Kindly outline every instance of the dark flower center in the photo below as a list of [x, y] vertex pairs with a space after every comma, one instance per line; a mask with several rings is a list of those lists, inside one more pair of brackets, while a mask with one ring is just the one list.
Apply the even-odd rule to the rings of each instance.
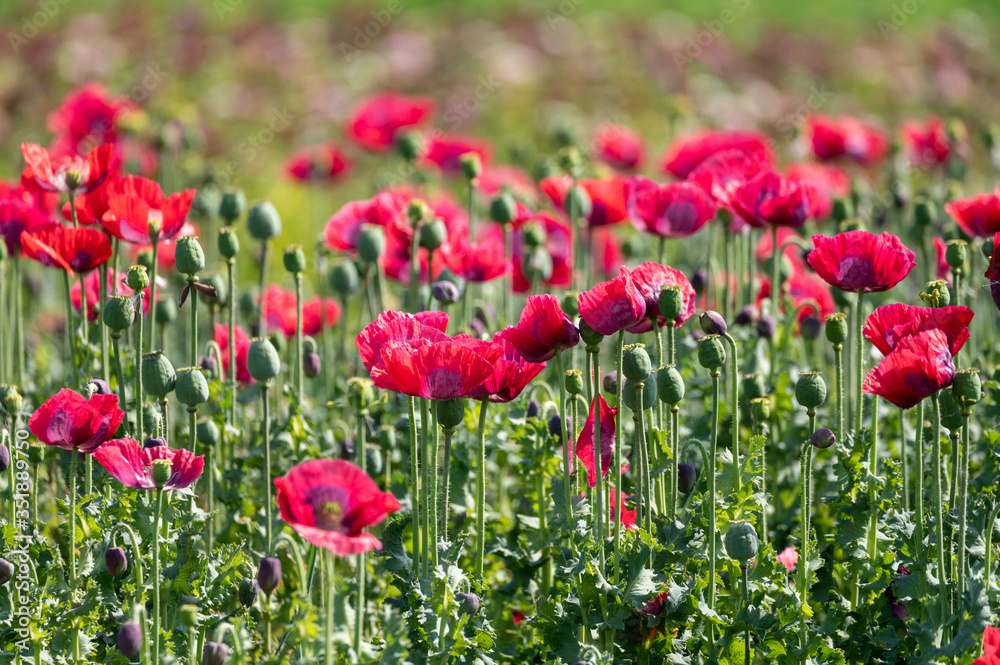
[[348, 530], [342, 522], [346, 512], [344, 508], [347, 502], [347, 492], [341, 488], [330, 486], [321, 486], [309, 490], [306, 495], [306, 502], [312, 507], [315, 520], [315, 526], [323, 530], [344, 532]]
[[876, 285], [876, 272], [873, 264], [867, 257], [849, 256], [841, 260], [836, 274], [837, 282], [843, 290], [857, 291], [863, 288], [869, 288]]

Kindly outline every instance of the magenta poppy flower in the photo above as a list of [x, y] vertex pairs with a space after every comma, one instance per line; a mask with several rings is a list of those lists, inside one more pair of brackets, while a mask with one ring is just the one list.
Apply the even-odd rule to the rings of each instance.
[[850, 178], [843, 170], [833, 165], [812, 163], [800, 163], [789, 166], [785, 172], [785, 177], [794, 182], [805, 183], [813, 188], [813, 205], [812, 218], [817, 219], [823, 219], [829, 216], [832, 211], [834, 199], [849, 197], [851, 190]]
[[420, 338], [402, 342], [390, 342], [381, 348], [382, 372], [371, 371], [371, 377], [376, 386], [415, 397], [439, 400], [453, 399], [468, 396], [493, 376], [494, 370], [493, 364], [501, 352], [499, 348], [489, 354], [483, 353], [483, 348], [453, 338], [437, 341]]
[[35, 188], [50, 192], [57, 192], [74, 196], [92, 191], [102, 184], [113, 172], [114, 146], [109, 144], [100, 145], [92, 150], [86, 157], [67, 156], [52, 160], [48, 151], [39, 145], [22, 143], [21, 148], [27, 167], [22, 173], [22, 183], [29, 188]]
[[[269, 327], [281, 331], [286, 337], [292, 337], [296, 334], [297, 322], [297, 301], [295, 292], [283, 289], [277, 285], [270, 285], [264, 291], [263, 311]], [[340, 306], [332, 299], [315, 298], [303, 300], [303, 335], [316, 336], [325, 329], [332, 328], [339, 319], [341, 313]]]
[[[991, 295], [998, 309], [1000, 309], [1000, 250], [994, 250], [991, 255], [988, 267], [984, 275], [990, 282]], [[1000, 248], [1000, 230], [994, 236], [993, 248]]]
[[860, 164], [869, 164], [881, 160], [888, 150], [888, 141], [884, 133], [875, 127], [848, 116], [836, 118], [817, 114], [809, 117], [806, 121], [804, 132], [817, 159], [825, 161], [842, 157], [846, 157]]
[[[762, 171], [770, 170], [770, 164], [758, 154], [747, 154], [739, 150], [725, 150], [716, 153], [706, 159], [688, 175], [687, 181], [700, 186], [719, 206], [733, 207], [732, 199], [735, 192], [743, 185]], [[730, 231], [736, 231], [743, 227], [742, 219], [736, 216], [730, 227]]]
[[112, 253], [110, 241], [104, 233], [94, 228], [88, 227], [71, 228], [58, 223], [50, 223], [34, 229], [30, 232], [22, 230], [21, 243], [23, 252], [26, 257], [37, 261], [47, 267], [60, 268], [70, 273], [77, 272], [86, 272], [96, 268], [111, 258]]
[[876, 292], [890, 290], [906, 277], [916, 264], [914, 260], [915, 254], [905, 246], [897, 236], [887, 233], [876, 235], [860, 230], [855, 230], [828, 237], [814, 234], [812, 241], [815, 248], [808, 256], [807, 261], [820, 277], [829, 284], [844, 291], [859, 291]]
[[22, 232], [32, 233], [37, 229], [49, 223], [49, 218], [35, 205], [33, 196], [18, 187], [10, 194], [0, 197], [0, 237], [4, 240], [8, 253], [12, 254], [20, 252]]
[[90, 225], [99, 224], [104, 215], [109, 209], [109, 193], [112, 189], [112, 184], [118, 182], [119, 178], [115, 177], [107, 180], [93, 191], [75, 197], [72, 207], [69, 201], [65, 201], [60, 210], [63, 218], [68, 222], [73, 222], [73, 207], [76, 211], [77, 222], [82, 225]]
[[697, 185], [686, 182], [679, 182], [660, 184], [641, 176], [633, 176], [625, 180], [625, 193], [629, 220], [638, 230], [665, 238], [682, 238], [692, 235], [698, 231], [715, 215], [716, 205], [705, 191]]
[[595, 487], [597, 480], [594, 453], [594, 435], [595, 405], [599, 399], [600, 417], [600, 442], [601, 474], [602, 478], [606, 475], [611, 466], [615, 443], [615, 419], [618, 413], [618, 409], [609, 406], [603, 396], [599, 395], [597, 399], [592, 400], [587, 421], [585, 422], [576, 442], [575, 452], [577, 457], [587, 471], [587, 480], [590, 487]]
[[799, 558], [799, 554], [794, 547], [788, 546], [777, 555], [778, 561], [790, 572], [794, 570]]
[[902, 409], [909, 409], [924, 399], [951, 385], [956, 371], [947, 336], [941, 329], [924, 330], [902, 338], [877, 366], [869, 371], [864, 381], [863, 392], [880, 396]]
[[158, 488], [153, 479], [153, 464], [158, 460], [168, 460], [171, 464], [171, 475], [162, 490], [184, 489], [195, 483], [203, 472], [204, 455], [195, 456], [191, 451], [183, 449], [174, 449], [164, 446], [145, 448], [132, 438], [124, 438], [107, 441], [94, 452], [94, 457], [107, 472], [129, 488], [150, 490]]
[[[671, 267], [652, 262], [648, 262], [640, 265], [631, 272], [632, 281], [643, 297], [645, 305], [644, 314], [639, 322], [627, 328], [629, 332], [639, 334], [653, 330], [655, 326], [662, 327], [672, 322], [674, 328], [678, 328], [695, 313], [695, 301], [696, 295], [693, 287], [683, 273]], [[661, 291], [664, 286], [681, 286], [683, 302], [683, 311], [671, 322], [659, 313], [658, 304]]]
[[953, 306], [938, 308], [917, 307], [901, 303], [878, 306], [866, 320], [862, 333], [883, 355], [887, 355], [905, 338], [926, 330], [941, 330], [946, 337], [950, 354], [956, 355], [970, 338], [969, 327], [975, 313], [965, 306]]
[[118, 396], [114, 394], [94, 394], [89, 400], [74, 391], [64, 388], [48, 399], [29, 418], [29, 430], [44, 444], [82, 453], [91, 453], [106, 441], [113, 437], [125, 414], [118, 406]]
[[103, 85], [96, 83], [88, 83], [73, 90], [64, 98], [59, 106], [49, 114], [46, 121], [47, 127], [56, 137], [52, 152], [62, 155], [77, 154], [87, 146], [116, 143], [118, 139], [118, 120], [122, 114], [137, 108], [136, 104], [128, 98], [109, 96]]
[[[591, 202], [591, 209], [585, 218], [589, 227], [601, 227], [616, 224], [625, 220], [627, 215], [625, 196], [625, 179], [619, 176], [613, 176], [605, 179], [585, 178], [579, 180], [578, 184], [587, 194]], [[572, 178], [568, 175], [554, 175], [543, 178], [539, 183], [539, 188], [557, 210], [569, 215], [565, 203], [566, 197], [572, 186]]]
[[943, 163], [948, 159], [950, 148], [947, 129], [940, 118], [932, 116], [925, 122], [912, 120], [904, 123], [901, 130], [907, 155], [911, 164], [918, 167], [930, 167]]
[[727, 150], [737, 150], [745, 154], [754, 156], [760, 161], [770, 164], [773, 160], [768, 137], [760, 133], [741, 130], [727, 130], [723, 131], [705, 131], [676, 140], [662, 157], [661, 170], [682, 179], [686, 177], [703, 162], [714, 154]]
[[468, 282], [482, 283], [497, 279], [507, 274], [510, 269], [510, 263], [505, 256], [505, 251], [503, 243], [486, 241], [474, 243], [464, 241], [452, 244], [444, 254], [444, 259], [449, 268], [457, 275]]
[[373, 96], [365, 100], [354, 112], [348, 120], [346, 130], [348, 138], [356, 144], [373, 151], [383, 151], [392, 148], [400, 131], [421, 125], [433, 115], [434, 105], [429, 99], [418, 97], [407, 97], [391, 93], [386, 93]]
[[195, 189], [189, 189], [166, 196], [158, 183], [147, 178], [129, 175], [109, 183], [108, 200], [108, 210], [100, 220], [106, 231], [115, 237], [134, 244], [145, 244], [153, 240], [170, 240], [179, 235], [183, 229], [195, 195]]
[[352, 167], [351, 162], [346, 153], [333, 143], [324, 143], [319, 145], [303, 147], [293, 152], [286, 161], [284, 165], [285, 174], [293, 180], [306, 183], [328, 183], [346, 176]]
[[340, 557], [381, 549], [381, 543], [374, 535], [364, 532], [364, 528], [379, 524], [391, 513], [402, 507], [392, 494], [380, 490], [374, 480], [358, 467], [344, 460], [317, 459], [298, 464], [289, 471], [288, 475], [274, 480], [281, 517], [297, 532], [311, 544], [327, 549]]
[[772, 226], [780, 226], [794, 228], [800, 227], [814, 215], [816, 194], [811, 184], [790, 179], [772, 171], [764, 171], [751, 179], [734, 192], [732, 199], [734, 208], [748, 224], [755, 228], [766, 228]]
[[605, 163], [618, 170], [628, 172], [633, 171], [641, 165], [645, 158], [645, 149], [640, 135], [629, 128], [613, 124], [604, 124], [598, 128], [591, 143], [591, 152], [594, 158]]
[[957, 223], [964, 233], [973, 238], [986, 238], [1000, 231], [1000, 187], [996, 190], [963, 199], [956, 199], [945, 204], [944, 209]]
[[355, 341], [362, 362], [369, 373], [376, 365], [381, 363], [381, 349], [390, 342], [404, 342], [414, 339], [424, 338], [430, 341], [442, 341], [450, 339], [445, 333], [448, 322], [448, 315], [442, 312], [424, 312], [413, 314], [392, 311], [388, 311], [381, 314], [358, 334]]
[[501, 347], [501, 354], [493, 363], [493, 373], [478, 387], [469, 392], [468, 397], [474, 399], [486, 398], [492, 403], [507, 403], [518, 397], [527, 386], [546, 366], [546, 362], [528, 362], [513, 345], [498, 332], [493, 336], [492, 344]]
[[558, 298], [549, 294], [529, 296], [516, 326], [509, 326], [498, 334], [514, 346], [524, 359], [533, 363], [542, 363], [554, 357], [557, 352], [576, 346], [580, 340], [579, 330], [570, 318], [563, 312]]
[[427, 164], [434, 165], [444, 173], [450, 175], [458, 175], [462, 173], [461, 159], [463, 155], [470, 153], [478, 155], [483, 165], [487, 165], [490, 161], [490, 147], [485, 141], [469, 137], [435, 134], [427, 140], [422, 160]]
[[627, 267], [622, 266], [617, 277], [611, 280], [600, 283], [591, 289], [580, 293], [578, 297], [578, 306], [581, 318], [598, 333], [608, 336], [634, 325], [642, 319], [646, 311], [646, 302], [642, 292], [636, 286]]

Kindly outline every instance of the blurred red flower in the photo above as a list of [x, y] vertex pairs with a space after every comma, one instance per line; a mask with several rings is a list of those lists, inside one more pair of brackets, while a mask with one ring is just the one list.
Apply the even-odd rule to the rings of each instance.
[[316, 459], [299, 464], [292, 468], [287, 475], [274, 480], [281, 516], [295, 531], [313, 545], [324, 548], [340, 556], [352, 555], [381, 548], [381, 543], [375, 536], [363, 531], [367, 527], [379, 524], [391, 513], [402, 507], [391, 493], [381, 491], [373, 479], [358, 467], [346, 461], [337, 459]]
[[108, 473], [129, 488], [150, 490], [158, 488], [153, 479], [153, 464], [158, 460], [166, 460], [171, 463], [172, 473], [161, 490], [185, 489], [195, 483], [202, 473], [204, 464], [204, 455], [195, 456], [191, 451], [160, 446], [146, 448], [130, 437], [107, 441], [94, 452], [94, 457]]
[[675, 140], [661, 159], [661, 168], [664, 173], [668, 173], [682, 179], [687, 178], [692, 171], [713, 154], [727, 150], [737, 150], [764, 163], [770, 164], [773, 160], [768, 137], [760, 133], [742, 130], [723, 130], [721, 131], [704, 131]]
[[987, 626], [984, 631], [983, 636], [983, 655], [973, 661], [972, 665], [1000, 665], [1000, 629], [992, 626]]
[[[570, 285], [572, 274], [572, 233], [568, 225], [558, 220], [547, 212], [543, 212], [529, 213], [513, 226], [517, 229], [511, 235], [513, 270], [512, 290], [516, 293], [523, 293], [528, 291], [531, 285], [523, 269], [524, 248], [523, 233], [524, 224], [537, 223], [545, 232], [544, 248], [548, 253], [552, 263], [551, 275], [541, 280], [542, 284], [554, 287], [564, 287]], [[501, 231], [500, 227], [493, 227]]]
[[558, 351], [576, 346], [580, 340], [579, 331], [571, 319], [563, 312], [558, 298], [549, 294], [529, 296], [516, 326], [509, 326], [498, 334], [505, 339], [529, 362], [539, 363], [552, 359]]
[[430, 118], [434, 109], [433, 103], [428, 99], [419, 97], [405, 97], [390, 92], [369, 97], [356, 109], [347, 122], [347, 135], [350, 140], [363, 147], [375, 151], [383, 151], [393, 146], [398, 134], [402, 130], [420, 125]]
[[8, 253], [12, 254], [20, 252], [22, 232], [32, 233], [36, 229], [43, 226], [49, 222], [49, 218], [38, 209], [31, 194], [20, 188], [0, 197], [0, 236], [4, 240]]
[[29, 429], [42, 443], [81, 453], [91, 453], [114, 435], [125, 414], [118, 406], [118, 394], [94, 394], [89, 400], [78, 393], [64, 388], [46, 400], [31, 416], [28, 423]]
[[[821, 311], [816, 312], [813, 306], [805, 305], [798, 313], [796, 322], [800, 323], [808, 316], [813, 316], [821, 319], [835, 311], [836, 307], [828, 285], [813, 273], [808, 271], [802, 266], [793, 263], [793, 270], [782, 283], [786, 298], [791, 300], [791, 305], [793, 310], [798, 308], [809, 300], [815, 301]], [[760, 291], [756, 303], [759, 309], [764, 299], [771, 296], [771, 285], [770, 278], [763, 277]], [[783, 298], [781, 311], [786, 311], [785, 304]]]
[[716, 214], [716, 205], [710, 197], [700, 186], [687, 182], [660, 184], [641, 176], [632, 176], [625, 181], [625, 194], [629, 219], [634, 227], [641, 231], [663, 238], [684, 238], [697, 232]]
[[902, 409], [909, 409], [927, 397], [951, 385], [955, 374], [955, 368], [949, 346], [949, 340], [941, 329], [919, 331], [900, 340], [878, 365], [870, 370], [864, 380], [864, 392], [880, 396]]
[[294, 151], [284, 163], [284, 172], [290, 178], [297, 181], [311, 183], [330, 182], [345, 176], [349, 173], [352, 165], [349, 156], [334, 143], [325, 143], [317, 145], [303, 147]]
[[114, 173], [113, 160], [115, 146], [108, 144], [101, 145], [95, 148], [84, 158], [77, 155], [52, 158], [47, 150], [39, 145], [22, 143], [21, 148], [26, 165], [21, 177], [23, 185], [28, 189], [62, 193], [74, 196], [92, 191]]
[[[265, 289], [263, 304], [264, 315], [270, 328], [281, 330], [286, 337], [292, 337], [296, 334], [297, 320], [297, 305], [295, 293], [272, 284]], [[341, 309], [334, 299], [317, 297], [303, 300], [303, 335], [317, 335], [325, 329], [332, 328], [340, 318]]]
[[471, 137], [436, 134], [428, 138], [424, 147], [423, 162], [438, 167], [445, 175], [458, 175], [462, 173], [461, 158], [464, 154], [473, 153], [479, 156], [483, 166], [488, 165], [490, 161], [490, 147], [485, 141]]
[[833, 165], [810, 163], [791, 164], [785, 171], [785, 177], [792, 181], [807, 184], [813, 188], [813, 212], [812, 217], [816, 219], [824, 219], [832, 213], [833, 200], [837, 198], [844, 198], [850, 195], [851, 189], [850, 178], [843, 170]]
[[855, 230], [828, 237], [814, 234], [812, 241], [815, 248], [807, 257], [808, 262], [825, 282], [844, 291], [861, 291], [876, 292], [891, 289], [906, 277], [915, 265], [914, 253], [903, 245], [897, 236], [887, 233], [876, 235], [860, 230]]
[[642, 319], [646, 311], [646, 302], [643, 294], [635, 284], [627, 267], [622, 266], [617, 277], [611, 280], [600, 283], [591, 289], [580, 293], [578, 297], [578, 305], [581, 318], [593, 329], [603, 335], [608, 336], [634, 325]]
[[639, 134], [628, 128], [613, 124], [604, 124], [596, 131], [591, 143], [591, 152], [594, 158], [605, 163], [618, 170], [628, 172], [633, 171], [640, 166], [645, 159], [645, 149]]
[[111, 243], [103, 232], [91, 227], [70, 228], [57, 223], [49, 223], [29, 231], [22, 231], [21, 238], [24, 255], [48, 267], [57, 267], [70, 272], [86, 272], [99, 266], [111, 257]]
[[587, 481], [590, 487], [595, 487], [597, 481], [594, 451], [594, 437], [595, 405], [599, 399], [600, 417], [600, 441], [601, 475], [602, 479], [607, 473], [611, 466], [615, 443], [615, 420], [619, 409], [610, 407], [602, 395], [598, 395], [596, 399], [592, 400], [588, 417], [576, 441], [575, 454], [587, 471]]
[[50, 151], [59, 156], [80, 154], [101, 143], [113, 144], [118, 140], [117, 124], [121, 115], [137, 108], [136, 104], [125, 98], [109, 97], [103, 85], [96, 83], [88, 83], [68, 93], [58, 108], [51, 112], [47, 119], [47, 128], [57, 137]]
[[935, 275], [937, 279], [946, 281], [949, 286], [953, 285], [951, 277], [951, 269], [947, 262], [946, 252], [947, 250], [947, 243], [942, 238], [935, 236], [933, 240], [936, 261], [935, 268]]
[[842, 157], [846, 157], [860, 164], [869, 164], [880, 161], [888, 150], [888, 140], [883, 132], [871, 125], [848, 116], [832, 117], [819, 114], [815, 114], [806, 119], [804, 132], [817, 159], [825, 161]]
[[[77, 223], [85, 225], [92, 225], [100, 223], [102, 218], [109, 208], [109, 193], [111, 189], [111, 184], [117, 182], [118, 178], [111, 178], [91, 192], [75, 197], [72, 204], [76, 207]], [[68, 222], [72, 222], [73, 208], [68, 200], [63, 205], [60, 211], [64, 219]]]
[[166, 196], [156, 182], [139, 176], [126, 176], [109, 183], [108, 210], [101, 219], [104, 229], [117, 238], [136, 244], [145, 244], [155, 239], [169, 240], [181, 233], [195, 195], [195, 190], [189, 189]]
[[962, 306], [952, 306], [937, 308], [920, 307], [899, 303], [879, 306], [867, 317], [862, 333], [883, 355], [887, 355], [905, 338], [926, 330], [941, 330], [945, 335], [951, 355], [956, 355], [970, 338], [969, 327], [975, 313], [969, 308]]
[[683, 311], [672, 321], [673, 327], [678, 328], [695, 313], [695, 291], [686, 276], [676, 269], [653, 262], [646, 262], [635, 268], [631, 273], [632, 281], [643, 297], [645, 305], [644, 314], [639, 322], [627, 328], [629, 332], [638, 334], [654, 330], [654, 324], [659, 327], [667, 326], [668, 320], [659, 312], [658, 305], [661, 290], [665, 286], [681, 286], [683, 301]]
[[444, 260], [447, 265], [456, 275], [469, 282], [488, 282], [506, 275], [510, 269], [510, 264], [504, 256], [505, 252], [504, 244], [502, 238], [474, 243], [470, 243], [464, 239], [460, 242], [451, 244], [450, 249], [444, 255]]
[[[600, 227], [619, 223], [625, 220], [627, 216], [624, 185], [625, 179], [620, 176], [612, 176], [604, 179], [584, 178], [578, 181], [579, 186], [587, 193], [591, 201], [591, 209], [586, 218], [589, 227]], [[554, 175], [543, 178], [539, 183], [539, 188], [552, 203], [556, 209], [568, 215], [568, 211], [565, 205], [565, 199], [572, 186], [572, 178], [568, 175]]]
[[[84, 278], [83, 283], [86, 287], [87, 305], [87, 316], [90, 323], [96, 322], [100, 313], [99, 301], [100, 297], [100, 271], [92, 271]], [[125, 275], [120, 272], [116, 275], [113, 270], [109, 270], [106, 276], [106, 294], [111, 295], [134, 295], [133, 291], [123, 282]], [[70, 290], [71, 303], [76, 311], [80, 312], [82, 304], [81, 293], [81, 280], [76, 280]], [[148, 315], [151, 309], [150, 295], [152, 287], [148, 286], [143, 290], [143, 316]]]
[[812, 185], [785, 177], [773, 171], [763, 171], [746, 182], [733, 193], [732, 201], [735, 211], [753, 228], [767, 228], [773, 225], [794, 228], [800, 227], [815, 214], [817, 195]]
[[613, 524], [616, 520], [620, 520], [624, 528], [630, 530], [636, 529], [636, 509], [629, 510], [624, 502], [632, 496], [624, 493], [618, 494], [614, 488], [609, 488], [608, 493], [610, 511], [610, 518]]
[[972, 197], [952, 200], [944, 205], [944, 209], [957, 223], [964, 233], [973, 238], [986, 238], [1000, 231], [1000, 188], [991, 192], [983, 193]]
[[[749, 180], [764, 170], [770, 170], [770, 165], [757, 153], [749, 155], [739, 150], [723, 150], [707, 158], [688, 175], [688, 180], [702, 188], [718, 205], [733, 209], [733, 194]], [[730, 226], [730, 232], [739, 230], [744, 224], [740, 217], [736, 216]]]
[[[247, 359], [250, 343], [249, 335], [241, 328], [234, 325], [234, 334], [235, 342], [234, 357], [236, 365], [236, 380], [243, 385], [248, 385], [254, 382], [247, 368]], [[228, 377], [230, 371], [229, 362], [229, 345], [228, 326], [223, 324], [216, 324], [213, 331], [213, 339], [220, 349], [223, 369]]]
[[934, 166], [945, 162], [948, 158], [950, 150], [947, 129], [940, 118], [933, 116], [922, 122], [913, 120], [905, 122], [902, 127], [901, 131], [907, 155], [911, 164], [921, 168]]

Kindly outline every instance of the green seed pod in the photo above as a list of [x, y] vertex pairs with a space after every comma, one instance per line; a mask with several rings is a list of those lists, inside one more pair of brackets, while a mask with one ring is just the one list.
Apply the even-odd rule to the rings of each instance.
[[[643, 382], [642, 406], [642, 410], [648, 410], [655, 406], [657, 398], [657, 385], [655, 380], [647, 380]], [[636, 399], [636, 387], [637, 381], [627, 379], [622, 387], [622, 398], [623, 402], [630, 410], [635, 411], [638, 403]]]
[[205, 268], [205, 258], [203, 250], [196, 236], [186, 236], [178, 239], [175, 244], [175, 265], [178, 272], [184, 273], [190, 275], [196, 275]]
[[157, 350], [143, 355], [142, 362], [142, 385], [146, 393], [162, 400], [175, 389], [177, 378], [175, 370], [168, 358], [161, 351]]
[[330, 286], [334, 291], [342, 296], [347, 296], [353, 294], [360, 286], [360, 277], [354, 263], [350, 261], [345, 261], [332, 267], [330, 271], [329, 280]]
[[605, 336], [598, 332], [588, 325], [585, 321], [581, 320], [578, 326], [581, 337], [587, 347], [599, 347]]
[[564, 372], [564, 383], [566, 392], [571, 395], [579, 395], [583, 394], [585, 390], [583, 374], [580, 370], [571, 369]]
[[24, 403], [24, 398], [19, 392], [16, 386], [8, 384], [0, 384], [0, 405], [7, 414], [12, 416], [20, 413]]
[[522, 258], [522, 270], [529, 281], [538, 280], [545, 280], [551, 278], [553, 267], [553, 262], [550, 254], [544, 247], [526, 251]]
[[915, 201], [913, 211], [914, 221], [918, 227], [925, 228], [933, 223], [937, 216], [937, 211], [936, 206], [932, 200], [925, 198], [921, 198]]
[[247, 369], [253, 379], [265, 383], [269, 381], [279, 373], [281, 364], [279, 354], [270, 340], [265, 338], [255, 338], [250, 345], [247, 357]]
[[227, 224], [231, 224], [245, 213], [247, 205], [247, 200], [243, 191], [239, 189], [227, 189], [222, 195], [219, 206], [218, 214]]
[[630, 344], [623, 349], [622, 366], [622, 371], [626, 378], [635, 381], [645, 381], [649, 376], [652, 370], [651, 361], [647, 352], [643, 344]]
[[359, 377], [350, 377], [347, 382], [347, 399], [348, 403], [356, 412], [360, 412], [369, 407], [375, 400], [375, 396], [374, 385], [370, 379]]
[[143, 409], [143, 431], [153, 436], [159, 436], [161, 428], [161, 418], [159, 410], [152, 403], [146, 402]]
[[968, 258], [967, 242], [960, 239], [947, 240], [946, 247], [945, 256], [947, 264], [954, 270], [963, 268]]
[[817, 371], [799, 373], [800, 374], [795, 387], [795, 395], [797, 402], [808, 410], [813, 410], [825, 402], [827, 394], [827, 388], [821, 372]]
[[396, 143], [397, 149], [400, 155], [408, 162], [414, 162], [423, 150], [423, 140], [419, 133], [415, 132], [407, 132], [398, 137]]
[[561, 307], [564, 313], [571, 319], [576, 319], [579, 315], [578, 302], [579, 292], [573, 291], [565, 294], [562, 300]]
[[198, 610], [197, 606], [190, 604], [185, 604], [178, 607], [178, 612], [181, 623], [186, 627], [191, 628], [197, 627], [198, 623]]
[[196, 424], [196, 438], [199, 443], [208, 446], [214, 446], [220, 441], [220, 429], [213, 419], [207, 419]]
[[158, 488], [162, 488], [169, 480], [172, 474], [172, 464], [170, 460], [164, 459], [157, 459], [153, 461], [152, 468], [152, 479]]
[[247, 610], [255, 604], [259, 596], [260, 589], [256, 579], [245, 578], [240, 581], [238, 589], [238, 595], [240, 604]]
[[759, 397], [751, 400], [750, 404], [751, 410], [751, 414], [754, 420], [759, 423], [768, 421], [770, 417], [770, 400], [766, 397]]
[[133, 265], [126, 271], [126, 285], [134, 292], [138, 292], [146, 288], [149, 284], [149, 275], [145, 267], [140, 265]]
[[365, 445], [366, 472], [373, 476], [381, 473], [383, 466], [383, 461], [382, 452], [380, 448], [374, 445]]
[[238, 237], [234, 228], [228, 226], [220, 229], [217, 241], [217, 245], [220, 255], [227, 259], [232, 259], [237, 256], [239, 249], [239, 242]]
[[448, 237], [447, 228], [442, 220], [438, 219], [434, 219], [433, 221], [427, 222], [420, 227], [419, 234], [419, 247], [429, 250], [435, 250], [442, 246], [447, 241]]
[[661, 287], [658, 303], [658, 311], [669, 321], [673, 321], [684, 312], [683, 293], [680, 286], [672, 285]]
[[132, 324], [135, 318], [136, 311], [132, 296], [122, 295], [114, 295], [109, 298], [105, 305], [102, 316], [104, 324], [113, 332], [118, 333], [128, 329]]
[[944, 280], [935, 280], [925, 284], [925, 290], [918, 293], [919, 298], [929, 307], [934, 308], [938, 308], [947, 307], [950, 302], [950, 291], [947, 284]]
[[294, 274], [300, 273], [304, 271], [306, 267], [306, 258], [301, 245], [294, 244], [287, 247], [283, 254], [283, 263], [287, 272]]
[[854, 212], [853, 206], [850, 199], [841, 197], [839, 197], [834, 199], [831, 213], [834, 220], [838, 223], [842, 222], [853, 216]]
[[742, 380], [741, 393], [748, 402], [757, 398], [764, 397], [767, 393], [763, 376], [758, 373], [750, 373], [743, 376]]
[[465, 408], [464, 399], [457, 399], [442, 400], [437, 402], [437, 415], [440, 426], [445, 429], [453, 429], [459, 426], [463, 422]]
[[981, 252], [988, 261], [991, 258], [993, 250], [993, 238], [988, 238], [982, 242], [981, 247]]
[[668, 365], [658, 369], [656, 373], [657, 392], [660, 400], [669, 405], [673, 406], [679, 403], [684, 399], [685, 393], [685, 385], [682, 377], [675, 365]]
[[200, 367], [186, 367], [177, 370], [177, 378], [175, 388], [175, 393], [178, 401], [190, 407], [194, 407], [208, 401], [210, 393], [207, 380]]
[[506, 191], [499, 194], [492, 199], [489, 209], [489, 216], [491, 220], [503, 224], [509, 223], [516, 217], [517, 211], [516, 201], [512, 195]]
[[255, 239], [263, 242], [281, 233], [282, 225], [279, 213], [270, 201], [263, 201], [250, 208], [246, 221], [248, 233]]
[[473, 180], [481, 175], [483, 167], [481, 158], [476, 152], [470, 152], [461, 155], [459, 159], [463, 174], [468, 180]]
[[541, 247], [546, 243], [546, 233], [543, 227], [538, 222], [527, 222], [522, 226], [521, 231], [524, 244], [527, 248], [533, 249]]
[[411, 224], [415, 227], [422, 221], [430, 221], [433, 217], [433, 213], [426, 201], [419, 199], [412, 199], [407, 210], [407, 215]]
[[746, 521], [734, 521], [730, 525], [725, 537], [725, 546], [728, 556], [744, 565], [757, 555], [759, 546], [758, 536], [752, 524]]
[[358, 237], [356, 244], [357, 251], [360, 258], [367, 263], [375, 263], [385, 251], [386, 242], [384, 229], [376, 225], [364, 225]]
[[842, 313], [835, 313], [825, 316], [825, 332], [827, 340], [834, 344], [844, 344], [848, 336], [848, 327], [846, 315]]
[[575, 213], [577, 217], [586, 217], [590, 215], [592, 211], [592, 201], [587, 191], [579, 185], [575, 185], [569, 189], [565, 197], [564, 204], [564, 209], [568, 214]]
[[150, 270], [152, 266], [152, 249], [142, 249], [137, 253], [136, 264], [141, 265], [147, 268], [147, 270]]
[[705, 368], [710, 369], [716, 369], [723, 366], [726, 361], [726, 350], [721, 338], [717, 335], [712, 334], [702, 337], [698, 342], [698, 355], [700, 364]]
[[172, 298], [164, 298], [156, 301], [154, 311], [157, 324], [165, 325], [171, 323], [177, 319], [178, 311], [176, 300]]
[[958, 405], [964, 415], [968, 414], [973, 406], [978, 402], [981, 396], [982, 388], [981, 380], [979, 374], [979, 370], [974, 368], [963, 368], [956, 371], [952, 388], [954, 400]]

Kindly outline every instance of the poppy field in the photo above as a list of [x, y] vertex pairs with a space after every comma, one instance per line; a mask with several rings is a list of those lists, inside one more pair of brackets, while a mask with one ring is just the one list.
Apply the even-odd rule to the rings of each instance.
[[857, 1], [822, 34], [791, 18], [813, 10], [737, 1], [719, 14], [633, 14], [598, 0], [454, 10], [427, 2], [323, 8], [219, 0], [204, 7], [147, 5], [94, 14], [54, 0], [3, 13], [10, 59], [0, 62], [0, 483], [0, 664], [350, 664], [354, 663], [646, 665], [1000, 664], [1000, 587], [995, 532], [1000, 511], [1000, 303], [1000, 65], [987, 33], [1000, 22], [989, 7]]

